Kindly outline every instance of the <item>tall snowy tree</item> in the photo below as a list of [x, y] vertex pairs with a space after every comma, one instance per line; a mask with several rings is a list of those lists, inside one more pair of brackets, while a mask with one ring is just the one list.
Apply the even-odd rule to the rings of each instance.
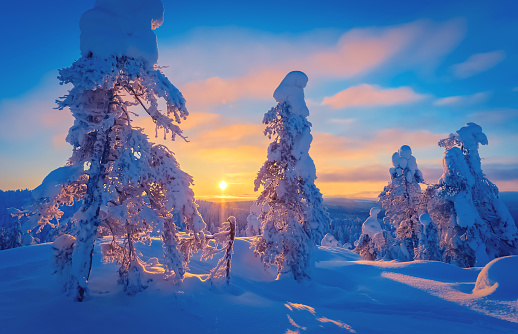
[[[59, 205], [82, 200], [83, 205], [74, 216], [75, 224], [74, 230], [75, 238], [66, 289], [78, 302], [85, 298], [92, 262], [92, 256], [98, 228], [102, 225], [112, 234], [113, 240], [111, 244], [103, 246], [104, 261], [115, 261], [120, 264], [120, 281], [130, 295], [146, 287], [140, 276], [142, 265], [134, 246], [135, 242], [148, 241], [153, 225], [163, 232], [166, 275], [176, 280], [182, 280], [190, 254], [205, 244], [203, 232], [205, 224], [198, 212], [191, 188], [192, 178], [181, 170], [173, 154], [164, 146], [150, 144], [142, 129], [132, 126], [132, 107], [140, 105], [154, 121], [156, 128], [173, 139], [178, 135], [183, 138], [179, 123], [188, 116], [183, 96], [156, 66], [158, 55], [156, 37], [152, 30], [160, 26], [163, 20], [163, 7], [160, 0], [98, 0], [94, 8], [84, 13], [81, 19], [81, 58], [70, 67], [59, 71], [62, 84], [73, 83], [72, 91], [58, 102], [60, 109], [69, 108], [75, 119], [66, 139], [73, 147], [73, 153], [66, 166], [53, 171], [33, 193], [36, 222], [41, 224], [60, 217]], [[191, 237], [180, 241], [176, 224], [185, 225]], [[159, 99], [165, 100], [166, 113], [159, 111]]]
[[422, 172], [418, 169], [416, 161], [409, 146], [403, 145], [398, 151], [393, 154], [392, 159], [393, 167], [390, 168], [390, 175], [391, 179], [389, 183], [379, 195], [379, 203], [385, 211], [384, 222], [394, 230], [397, 241], [400, 247], [400, 251], [399, 260], [414, 260], [414, 250], [418, 245], [418, 235], [420, 226], [418, 210], [421, 197], [421, 190], [419, 183], [424, 182]]
[[310, 276], [310, 269], [313, 264], [311, 257], [316, 244], [321, 240], [329, 226], [329, 216], [323, 204], [322, 195], [314, 183], [316, 176], [315, 166], [308, 152], [312, 139], [310, 132], [311, 124], [306, 120], [310, 113], [305, 103], [303, 90], [309, 78], [302, 72], [295, 71], [288, 73], [274, 93], [274, 97], [278, 104], [264, 115], [263, 123], [266, 127], [264, 134], [273, 139], [268, 149], [267, 160], [261, 168], [255, 181], [256, 192], [261, 186], [265, 188], [256, 201], [251, 214], [256, 216], [261, 225], [262, 234], [257, 237], [254, 242], [255, 252], [260, 255], [266, 265], [275, 264], [279, 273], [291, 272], [297, 281]]
[[482, 171], [480, 157], [478, 152], [479, 144], [487, 145], [488, 141], [480, 126], [474, 123], [469, 123], [454, 134], [439, 142], [439, 146], [446, 148], [443, 164], [443, 174], [438, 184], [430, 187], [426, 190], [425, 201], [426, 207], [433, 221], [437, 223], [444, 249], [444, 261], [464, 267], [483, 266], [494, 258], [518, 253], [518, 233], [515, 223], [508, 210], [500, 199], [497, 187], [487, 179]]

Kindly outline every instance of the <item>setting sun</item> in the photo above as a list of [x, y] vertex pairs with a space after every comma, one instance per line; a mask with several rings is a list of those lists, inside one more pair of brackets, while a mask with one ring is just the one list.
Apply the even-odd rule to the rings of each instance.
[[221, 181], [219, 184], [219, 186], [221, 190], [225, 190], [227, 187], [227, 183], [225, 181]]

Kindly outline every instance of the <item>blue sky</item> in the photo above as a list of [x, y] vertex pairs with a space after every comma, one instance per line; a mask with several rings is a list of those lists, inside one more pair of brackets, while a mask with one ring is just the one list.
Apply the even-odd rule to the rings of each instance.
[[[518, 190], [518, 3], [514, 1], [364, 1], [265, 1], [254, 3], [231, 1], [209, 2], [164, 1], [165, 23], [156, 31], [160, 56], [158, 65], [169, 66], [163, 70], [187, 98], [192, 117], [183, 126], [192, 143], [168, 143], [185, 171], [195, 177], [195, 190], [199, 197], [217, 195], [219, 180], [224, 179], [229, 183], [228, 194], [253, 197], [252, 180], [266, 156], [267, 141], [262, 135], [262, 114], [275, 104], [271, 94], [287, 72], [298, 69], [306, 72], [310, 79], [306, 91], [314, 142], [310, 152], [317, 166], [318, 184], [325, 196], [375, 197], [387, 181], [391, 155], [402, 145], [410, 144], [428, 183], [434, 183], [440, 176], [443, 151], [435, 142], [469, 122], [481, 124], [490, 144], [481, 148], [484, 172], [503, 190]], [[78, 22], [82, 13], [93, 6], [94, 1], [54, 1], [50, 3], [30, 1], [5, 4], [0, 19], [3, 51], [0, 55], [0, 95], [0, 189], [34, 188], [48, 172], [64, 164], [72, 150], [63, 140], [72, 120], [66, 111], [53, 110], [55, 99], [66, 93], [67, 88], [57, 84], [57, 68], [67, 67], [80, 56]], [[145, 126], [147, 121], [142, 119], [138, 125]]]

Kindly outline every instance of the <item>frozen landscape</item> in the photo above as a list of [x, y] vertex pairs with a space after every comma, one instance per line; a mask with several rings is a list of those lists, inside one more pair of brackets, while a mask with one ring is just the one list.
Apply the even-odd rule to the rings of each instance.
[[[484, 16], [488, 9], [475, 1], [458, 7], [433, 3], [429, 10], [433, 20], [405, 1], [413, 22], [396, 7], [383, 10], [365, 5], [318, 3], [315, 8], [293, 1], [272, 4], [265, 0], [251, 16], [235, 3], [196, 6], [196, 16], [187, 12], [192, 4], [167, 0], [94, 0], [87, 8], [72, 2], [60, 20], [52, 19], [50, 6], [39, 15], [44, 21], [63, 24], [53, 37], [58, 40], [75, 12], [76, 53], [71, 57], [65, 39], [59, 47], [45, 47], [46, 53], [64, 58], [51, 70], [65, 90], [48, 89], [29, 107], [20, 93], [23, 71], [12, 54], [6, 62], [21, 72], [4, 75], [17, 93], [0, 102], [0, 188], [19, 189], [22, 182], [32, 189], [0, 191], [0, 334], [51, 333], [444, 333], [518, 333], [518, 178], [516, 86], [516, 35], [503, 40], [484, 37], [472, 28], [484, 23], [481, 17], [498, 21], [491, 34], [504, 36], [518, 21], [508, 18], [518, 12], [501, 5]], [[262, 31], [219, 28], [228, 12], [234, 19], [261, 20]], [[30, 43], [6, 42], [23, 59], [25, 46], [34, 54]], [[36, 28], [35, 9], [28, 5], [25, 23]], [[58, 116], [41, 113], [47, 102], [55, 100]], [[350, 16], [332, 23], [334, 7]], [[360, 23], [348, 9], [367, 9]], [[39, 153], [26, 151], [37, 144], [48, 143]], [[205, 21], [189, 28], [189, 21], [205, 15]], [[40, 52], [31, 64], [50, 59]], [[498, 76], [483, 77], [496, 67]], [[269, 21], [259, 13], [267, 7]], [[475, 42], [466, 43], [468, 30]], [[61, 158], [51, 158], [59, 150]]]
[[[416, 261], [407, 263], [362, 261], [358, 254], [341, 248], [320, 247], [315, 255], [317, 260], [311, 281], [299, 283], [288, 276], [277, 279], [275, 271], [265, 271], [263, 265], [251, 252], [249, 238], [236, 238], [229, 287], [219, 281], [214, 284], [205, 279], [216, 260], [201, 263], [195, 255], [191, 260], [190, 271], [179, 286], [163, 280], [161, 274], [164, 268], [155, 266], [152, 257], [161, 257], [162, 243], [155, 239], [151, 246], [138, 247], [147, 263], [145, 276], [148, 281], [146, 290], [134, 296], [128, 296], [117, 283], [117, 266], [113, 264], [101, 264], [99, 246], [94, 253], [90, 297], [83, 303], [74, 302], [64, 295], [57, 275], [51, 275], [51, 243], [0, 251], [0, 317], [2, 333], [138, 333], [156, 333], [166, 331], [197, 333], [457, 333], [513, 333], [518, 331], [518, 291], [516, 284], [518, 256], [502, 258], [486, 267], [465, 269], [439, 262]], [[480, 286], [474, 292], [476, 281]]]

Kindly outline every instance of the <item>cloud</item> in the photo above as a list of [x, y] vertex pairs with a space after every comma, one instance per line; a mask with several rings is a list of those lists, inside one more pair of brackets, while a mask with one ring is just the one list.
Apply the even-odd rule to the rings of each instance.
[[253, 99], [272, 99], [273, 92], [286, 74], [282, 71], [266, 70], [264, 71], [254, 71], [244, 76], [230, 79], [225, 79], [218, 77], [213, 77], [200, 81], [191, 82], [181, 87], [183, 94], [187, 100], [188, 107], [195, 110], [205, 110], [213, 105], [230, 103], [240, 99], [248, 98]]
[[377, 161], [381, 164], [391, 164], [391, 155], [403, 145], [409, 145], [415, 151], [436, 147], [439, 140], [448, 136], [445, 134], [435, 134], [428, 131], [408, 131], [396, 128], [394, 129], [386, 129], [375, 132], [371, 132], [362, 137], [349, 138], [328, 133], [318, 132], [313, 133], [313, 140], [310, 150], [310, 154], [319, 166], [334, 166], [342, 164], [354, 165], [362, 166], [364, 161], [368, 161], [372, 162]]
[[404, 87], [383, 89], [376, 85], [362, 84], [362, 85], [351, 87], [344, 90], [331, 97], [325, 97], [323, 100], [323, 105], [328, 105], [335, 109], [341, 109], [356, 106], [383, 106], [413, 103], [423, 99], [426, 96], [414, 92], [410, 87]]
[[516, 133], [516, 125], [518, 125], [518, 109], [506, 108], [499, 109], [495, 109], [482, 111], [470, 114], [468, 117], [479, 124], [486, 125], [506, 125], [503, 127], [499, 127], [500, 131], [505, 130], [510, 130], [514, 133]]
[[487, 177], [491, 181], [518, 181], [518, 166], [515, 164], [483, 164], [482, 166], [483, 170]]
[[0, 138], [15, 140], [20, 139], [31, 139], [54, 133], [57, 131], [64, 132], [73, 124], [73, 118], [71, 114], [68, 110], [55, 110], [56, 106], [55, 100], [59, 97], [65, 95], [67, 86], [60, 86], [55, 77], [55, 73], [45, 75], [39, 86], [19, 97], [8, 99], [4, 99], [0, 101], [0, 115], [2, 118], [0, 122]]
[[517, 92], [518, 92], [518, 87], [516, 87], [511, 90]]
[[452, 96], [441, 98], [435, 100], [434, 104], [438, 106], [458, 106], [475, 105], [487, 101], [491, 96], [491, 92], [481, 92], [470, 95], [456, 96]]
[[437, 23], [426, 19], [394, 26], [362, 28], [354, 29], [341, 33], [329, 30], [313, 31], [297, 35], [275, 34], [240, 28], [201, 28], [194, 31], [184, 40], [161, 47], [161, 62], [175, 66], [163, 70], [183, 92], [191, 109], [205, 111], [209, 108], [241, 99], [271, 99], [273, 91], [287, 73], [293, 70], [300, 70], [308, 74], [311, 82], [329, 79], [345, 79], [362, 76], [382, 67], [390, 69], [389, 65], [398, 64], [398, 70], [419, 67], [426, 63], [433, 63], [456, 47], [464, 35], [464, 23], [458, 20]]
[[451, 66], [450, 68], [455, 76], [462, 79], [470, 77], [488, 70], [492, 68], [501, 62], [506, 58], [506, 53], [502, 50], [497, 50], [497, 51], [475, 54], [471, 56], [465, 61]]
[[377, 181], [387, 181], [389, 177], [388, 169], [384, 166], [380, 165], [367, 165], [359, 167], [345, 167], [330, 169], [323, 172], [318, 172], [318, 182], [355, 182], [370, 181], [368, 182]]

